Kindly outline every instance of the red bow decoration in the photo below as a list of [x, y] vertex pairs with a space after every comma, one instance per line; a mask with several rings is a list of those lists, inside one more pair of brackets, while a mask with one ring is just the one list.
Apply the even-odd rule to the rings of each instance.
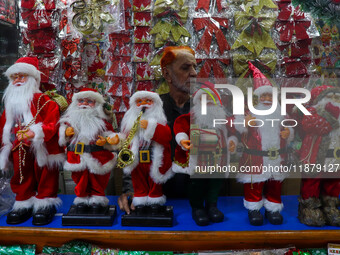
[[37, 8], [41, 9], [50, 10], [55, 9], [55, 1], [53, 0], [47, 0], [39, 1], [39, 6], [35, 6], [37, 5], [37, 1], [35, 0], [22, 0], [21, 3], [21, 8], [28, 9], [33, 9]]
[[113, 110], [115, 112], [126, 112], [129, 107], [129, 97], [128, 97], [122, 96], [124, 97], [114, 97]]
[[80, 42], [80, 39], [78, 38], [70, 40], [63, 40], [61, 44], [63, 50], [62, 51], [63, 56], [66, 57], [69, 55], [72, 55], [77, 49]]
[[[309, 39], [309, 35], [307, 34], [307, 30], [311, 24], [311, 21], [305, 19], [304, 13], [300, 11], [298, 7], [294, 9], [294, 14], [292, 15], [293, 6], [288, 2], [278, 3], [280, 11], [278, 16], [278, 20], [276, 23], [276, 29], [280, 34], [280, 40], [283, 42], [290, 42], [292, 38], [293, 34], [295, 34], [296, 38], [299, 40]], [[290, 20], [291, 15], [293, 20]]]
[[223, 52], [230, 49], [230, 46], [227, 41], [225, 37], [223, 32], [221, 31], [221, 27], [228, 28], [228, 20], [229, 19], [216, 17], [212, 18], [208, 17], [210, 18], [197, 18], [193, 19], [193, 24], [195, 28], [196, 31], [203, 30], [201, 29], [206, 28], [199, 43], [196, 48], [196, 50], [202, 50], [202, 49], [207, 53], [205, 54], [209, 54], [210, 50], [210, 46], [212, 41], [212, 37], [214, 33], [216, 38], [216, 39], [219, 49], [220, 54], [221, 54], [225, 53]]
[[[205, 11], [207, 14], [209, 11], [210, 2], [212, 1], [209, 0], [198, 0], [197, 7], [194, 9], [197, 11], [200, 9], [206, 10]], [[216, 5], [219, 13], [220, 12], [221, 12], [223, 8], [221, 2], [221, 0], [216, 0]]]
[[116, 48], [118, 51], [118, 55], [123, 56], [127, 56], [131, 55], [131, 44], [130, 46], [131, 39], [129, 35], [121, 34], [110, 34], [110, 42], [111, 40], [110, 49], [109, 47], [108, 51], [115, 55]]
[[124, 0], [124, 8], [125, 10], [130, 9], [131, 9], [131, 4], [129, 0]]
[[[211, 77], [218, 78], [226, 78], [226, 77], [220, 62], [221, 62], [226, 65], [229, 65], [230, 61], [230, 59], [197, 59], [197, 62], [198, 64], [204, 61], [204, 63], [199, 72], [197, 76], [199, 78], [207, 78]], [[211, 72], [211, 71], [213, 71], [212, 75]]]
[[[132, 85], [132, 77], [124, 77], [126, 78], [118, 77], [109, 77], [109, 84], [110, 88], [107, 92], [113, 96], [129, 96], [131, 95]], [[118, 89], [121, 88], [121, 90]]]
[[77, 75], [81, 67], [81, 63], [79, 59], [67, 58], [63, 63], [62, 67], [65, 71], [64, 76], [66, 80], [73, 79], [77, 79]]
[[130, 57], [118, 56], [110, 56], [110, 67], [108, 71], [107, 72], [114, 76], [121, 76], [126, 77], [126, 76], [130, 77], [132, 74], [131, 59]]
[[41, 81], [42, 83], [46, 83], [51, 82], [52, 78], [55, 78], [55, 70], [57, 67], [59, 63], [59, 58], [52, 55], [53, 56], [48, 56], [48, 54], [45, 54], [44, 57], [39, 59], [39, 69], [41, 72]]
[[136, 91], [152, 91], [153, 87], [154, 89], [153, 81], [138, 81], [136, 85]]
[[43, 30], [38, 30], [32, 33], [27, 33], [27, 38], [28, 38], [34, 53], [38, 54], [39, 53], [48, 53], [53, 51], [56, 50], [56, 36], [53, 30], [47, 29], [41, 29]]
[[34, 10], [30, 11], [24, 11], [21, 13], [23, 20], [27, 20], [27, 24], [28, 30], [33, 30], [47, 28], [52, 27], [53, 11], [39, 10]]
[[282, 45], [277, 45], [277, 46], [281, 52], [282, 51], [287, 48], [288, 48], [289, 54], [290, 57], [293, 58], [301, 57], [302, 56], [310, 53], [309, 49], [309, 45], [311, 45], [312, 39], [304, 39], [306, 40], [301, 40], [294, 43]]
[[285, 67], [285, 71], [286, 75], [290, 77], [303, 76], [307, 75], [308, 73], [306, 65], [310, 64], [311, 60], [311, 58], [310, 57], [292, 58], [287, 58], [287, 57], [283, 59], [283, 64]]

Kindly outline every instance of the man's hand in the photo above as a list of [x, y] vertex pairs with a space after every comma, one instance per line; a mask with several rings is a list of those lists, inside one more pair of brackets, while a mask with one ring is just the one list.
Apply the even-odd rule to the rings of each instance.
[[234, 152], [236, 147], [235, 142], [231, 140], [229, 143], [229, 150], [230, 152]]
[[133, 204], [131, 202], [131, 208], [129, 207], [129, 203], [128, 198], [133, 196], [133, 194], [131, 194], [125, 193], [121, 195], [118, 199], [118, 205], [120, 209], [120, 210], [124, 211], [128, 214], [130, 214], [131, 210], [135, 210], [135, 208]]
[[19, 130], [16, 135], [17, 138], [19, 142], [25, 139], [31, 140], [31, 139], [35, 137], [35, 133], [33, 131], [29, 130], [25, 132], [24, 130]]
[[68, 137], [72, 136], [76, 133], [74, 133], [74, 129], [71, 127], [67, 127], [65, 131], [65, 135]]
[[106, 143], [106, 139], [102, 136], [97, 136], [99, 137], [97, 141], [96, 140], [96, 145], [100, 146], [104, 146]]
[[185, 148], [187, 150], [189, 150], [192, 146], [191, 141], [190, 140], [186, 140], [184, 139], [180, 141], [181, 146]]
[[144, 129], [146, 129], [148, 125], [148, 121], [146, 120], [141, 120], [140, 123], [140, 127]]
[[111, 137], [107, 137], [107, 142], [112, 145], [114, 145], [118, 144], [120, 140], [117, 134], [115, 135], [117, 136]]
[[249, 114], [245, 116], [245, 126], [248, 127], [249, 126], [248, 124], [250, 121], [250, 123], [255, 119], [257, 119]]
[[283, 128], [285, 129], [281, 131], [280, 134], [282, 139], [287, 139], [288, 138], [290, 134], [290, 130], [286, 127], [287, 128]]

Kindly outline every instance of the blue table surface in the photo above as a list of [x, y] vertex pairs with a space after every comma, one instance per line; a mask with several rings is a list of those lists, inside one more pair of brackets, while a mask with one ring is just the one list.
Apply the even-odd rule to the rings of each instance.
[[[283, 196], [282, 198], [284, 206], [282, 213], [284, 220], [283, 225], [272, 225], [265, 219], [263, 226], [253, 226], [249, 224], [247, 211], [243, 206], [243, 197], [220, 197], [218, 203], [218, 207], [225, 215], [224, 221], [220, 223], [211, 223], [210, 225], [202, 227], [196, 225], [191, 216], [191, 210], [189, 202], [187, 199], [173, 200], [169, 199], [166, 204], [174, 206], [174, 222], [173, 227], [127, 227], [121, 226], [121, 217], [124, 213], [117, 206], [117, 200], [118, 196], [108, 196], [111, 205], [116, 205], [117, 207], [117, 215], [112, 226], [107, 227], [93, 226], [95, 227], [87, 226], [62, 226], [62, 214], [67, 213], [72, 203], [75, 196], [73, 195], [59, 195], [63, 202], [63, 206], [59, 210], [51, 223], [42, 227], [38, 227], [36, 228], [41, 228], [45, 227], [50, 228], [56, 228], [60, 229], [65, 228], [86, 229], [107, 230], [142, 230], [165, 231], [252, 231], [289, 230], [293, 231], [300, 230], [340, 230], [340, 228], [328, 226], [322, 227], [310, 227], [300, 223], [297, 217], [298, 207], [298, 203], [297, 196]], [[37, 227], [32, 225], [32, 218], [25, 222], [14, 226], [6, 224], [6, 215], [0, 217], [0, 227], [6, 227], [10, 226], [14, 227]]]

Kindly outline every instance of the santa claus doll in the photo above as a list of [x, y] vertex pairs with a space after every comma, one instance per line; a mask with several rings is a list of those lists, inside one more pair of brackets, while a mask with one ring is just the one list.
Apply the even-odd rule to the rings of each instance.
[[[264, 205], [265, 209], [265, 215], [269, 222], [275, 225], [282, 224], [283, 218], [280, 213], [283, 208], [281, 197], [281, 191], [282, 181], [289, 175], [279, 169], [286, 159], [287, 155], [287, 146], [293, 139], [293, 128], [281, 127], [281, 121], [285, 118], [280, 113], [281, 108], [278, 102], [277, 107], [273, 113], [268, 115], [258, 115], [246, 113], [246, 116], [236, 116], [235, 123], [245, 123], [243, 124], [235, 124], [235, 128], [242, 134], [241, 140], [244, 147], [244, 150], [239, 162], [240, 172], [237, 176], [238, 181], [244, 184], [244, 205], [248, 212], [248, 217], [251, 225], [263, 225], [263, 217], [260, 210]], [[252, 70], [254, 79], [254, 94], [258, 96], [258, 104], [254, 107], [258, 110], [269, 110], [272, 106], [273, 97], [272, 92], [273, 87], [269, 80], [249, 61], [249, 69]], [[274, 119], [278, 121], [269, 122], [265, 119]]]
[[[308, 109], [311, 115], [305, 115], [302, 120], [301, 127], [303, 133], [305, 134], [299, 154], [304, 171], [302, 175], [301, 186], [301, 192], [299, 200], [299, 207], [298, 216], [300, 221], [306, 225], [315, 226], [331, 225], [336, 226], [340, 226], [340, 213], [339, 209], [340, 181], [339, 174], [336, 170], [336, 166], [339, 166], [340, 160], [340, 97], [340, 88], [325, 85], [313, 88], [311, 92], [312, 96], [311, 102], [312, 106]], [[312, 165], [309, 164], [315, 164], [314, 171], [312, 171]]]
[[[166, 202], [166, 198], [163, 194], [162, 188], [162, 184], [172, 177], [171, 164], [172, 164], [170, 147], [171, 135], [171, 131], [168, 125], [162, 106], [162, 101], [157, 93], [146, 91], [138, 91], [132, 95], [129, 102], [130, 106], [129, 110], [125, 114], [121, 126], [121, 131], [126, 137], [130, 136], [132, 138], [129, 147], [134, 156], [134, 161], [123, 169], [125, 174], [131, 174], [131, 177], [134, 191], [133, 204], [136, 208], [137, 213], [143, 212], [143, 208], [147, 205], [151, 207], [152, 211], [155, 213], [159, 212], [160, 206]], [[137, 129], [132, 128], [141, 113], [141, 120], [137, 122]]]
[[[225, 123], [214, 126], [214, 119], [227, 120], [229, 124], [232, 117], [228, 117], [226, 112], [224, 111], [219, 93], [214, 89], [214, 85], [207, 82], [193, 95], [193, 106], [190, 113], [179, 116], [174, 123], [174, 132], [178, 145], [175, 150], [175, 159], [171, 170], [176, 173], [185, 173], [190, 175], [197, 174], [199, 178], [191, 178], [189, 186], [189, 198], [192, 209], [192, 217], [197, 225], [202, 226], [208, 225], [211, 222], [222, 222], [224, 218], [224, 214], [217, 208], [217, 202], [219, 193], [223, 183], [223, 179], [228, 177], [228, 170], [219, 174], [211, 175], [211, 173], [200, 174], [195, 171], [196, 167], [203, 167], [212, 166], [229, 167], [230, 152], [235, 152], [235, 148], [237, 144], [237, 138], [230, 135], [236, 131]], [[205, 93], [207, 97], [207, 111], [206, 115], [202, 115], [201, 110], [201, 97]]]
[[3, 170], [8, 170], [13, 164], [14, 174], [10, 182], [12, 191], [16, 194], [16, 200], [14, 204], [13, 209], [7, 216], [7, 224], [18, 224], [27, 220], [33, 215], [33, 224], [38, 225], [44, 225], [51, 222], [56, 211], [56, 208], [61, 205], [61, 200], [57, 197], [59, 176], [58, 165], [64, 163], [64, 151], [58, 144], [58, 136], [59, 106], [46, 95], [39, 90], [40, 80], [40, 72], [38, 68], [38, 59], [31, 57], [24, 57], [17, 60], [16, 63], [9, 67], [5, 73], [9, 80], [9, 84], [4, 93], [3, 99], [5, 109], [0, 120], [0, 136], [1, 140], [0, 167]]
[[114, 132], [112, 125], [109, 121], [110, 117], [104, 111], [104, 105], [105, 101], [102, 95], [93, 89], [86, 88], [73, 95], [72, 102], [65, 113], [60, 120], [59, 139], [59, 144], [63, 146], [67, 145], [67, 160], [64, 165], [64, 170], [72, 172], [72, 179], [76, 184], [75, 191], [76, 197], [72, 203], [77, 206], [77, 213], [84, 213], [89, 211], [90, 208], [92, 212], [99, 212], [108, 205], [109, 201], [105, 194], [105, 190], [108, 184], [111, 172], [115, 166], [117, 159], [117, 155], [113, 151], [119, 149], [120, 143], [119, 135]]

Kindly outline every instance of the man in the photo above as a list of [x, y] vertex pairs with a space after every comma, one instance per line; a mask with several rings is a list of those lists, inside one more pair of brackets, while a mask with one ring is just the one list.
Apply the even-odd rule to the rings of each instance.
[[117, 159], [116, 153], [111, 151], [119, 149], [119, 135], [114, 132], [112, 125], [109, 121], [110, 116], [104, 112], [104, 105], [105, 101], [102, 95], [93, 89], [86, 88], [73, 95], [72, 102], [60, 121], [61, 124], [59, 132], [59, 144], [63, 146], [67, 145], [67, 161], [64, 165], [64, 170], [72, 172], [72, 178], [76, 184], [75, 191], [76, 197], [73, 202], [77, 207], [77, 211], [82, 212], [86, 212], [89, 208], [93, 211], [100, 211], [102, 207], [106, 207], [109, 201], [105, 196], [105, 189], [108, 183], [112, 169], [115, 167]]
[[[321, 226], [325, 225], [340, 226], [340, 213], [339, 208], [340, 183], [339, 172], [336, 173], [335, 167], [340, 164], [340, 117], [340, 88], [325, 85], [313, 88], [311, 92], [312, 96], [312, 106], [308, 109], [311, 115], [303, 117], [301, 125], [302, 130], [305, 134], [299, 154], [302, 164], [307, 173], [303, 173], [301, 183], [301, 192], [299, 200], [299, 207], [298, 216], [300, 221], [306, 225], [315, 226]], [[312, 168], [311, 164], [315, 164], [320, 171], [315, 173], [316, 167], [313, 173], [308, 175]]]
[[59, 108], [57, 104], [39, 90], [40, 80], [40, 72], [38, 69], [38, 59], [31, 57], [24, 57], [17, 60], [15, 64], [9, 67], [5, 73], [10, 82], [4, 93], [4, 105], [5, 109], [1, 117], [0, 124], [1, 151], [0, 154], [0, 168], [7, 171], [13, 163], [14, 174], [11, 180], [11, 189], [16, 195], [16, 200], [14, 204], [13, 209], [7, 216], [7, 224], [19, 224], [29, 219], [33, 215], [33, 224], [38, 225], [44, 225], [51, 222], [58, 206], [61, 205], [61, 200], [57, 197], [59, 176], [58, 165], [64, 161], [64, 151], [58, 144], [58, 132]]
[[[222, 106], [219, 94], [211, 83], [206, 83], [194, 94], [193, 101], [193, 107], [190, 112], [177, 118], [174, 124], [174, 131], [178, 145], [175, 151], [175, 158], [172, 169], [174, 172], [185, 173], [190, 175], [194, 174], [196, 166], [205, 168], [208, 166], [215, 166], [217, 165], [221, 167], [228, 166], [230, 157], [230, 153], [235, 151], [237, 140], [236, 136], [231, 136], [229, 131], [236, 132], [229, 127], [231, 126], [221, 125], [214, 126], [214, 119], [221, 119], [230, 121], [232, 118], [228, 117]], [[192, 217], [198, 226], [203, 226], [207, 225], [211, 222], [222, 222], [224, 218], [224, 214], [217, 209], [217, 201], [219, 193], [223, 183], [223, 179], [228, 177], [228, 172], [217, 173], [213, 174], [209, 173], [199, 174], [199, 172], [189, 181], [189, 199], [192, 210]], [[207, 93], [207, 115], [201, 115], [201, 97], [203, 93]], [[188, 140], [191, 138], [197, 141]], [[191, 137], [189, 132], [193, 132]]]
[[[283, 128], [280, 125], [281, 121], [276, 121], [268, 123], [265, 119], [273, 119], [282, 120], [283, 116], [280, 115], [280, 107], [278, 103], [276, 110], [271, 115], [257, 115], [237, 116], [235, 119], [235, 129], [240, 132], [242, 136], [241, 140], [245, 148], [239, 163], [241, 172], [237, 176], [239, 182], [244, 183], [244, 205], [248, 212], [250, 224], [258, 226], [263, 224], [263, 217], [259, 211], [264, 206], [266, 210], [265, 214], [271, 224], [282, 224], [283, 220], [282, 216], [280, 212], [283, 208], [281, 197], [281, 190], [282, 182], [287, 176], [287, 174], [277, 171], [264, 170], [263, 167], [272, 168], [279, 167], [283, 162], [287, 154], [286, 146], [293, 138], [293, 129]], [[252, 70], [254, 79], [254, 94], [258, 96], [259, 102], [255, 109], [259, 110], [269, 110], [272, 106], [272, 86], [268, 79], [253, 65], [249, 61], [249, 69]], [[260, 125], [262, 120], [265, 125]], [[259, 168], [252, 170], [254, 166]], [[244, 121], [245, 125], [239, 124]], [[264, 191], [264, 199], [262, 194]]]
[[162, 101], [157, 93], [145, 91], [138, 91], [131, 96], [129, 103], [130, 107], [123, 117], [121, 128], [121, 132], [127, 137], [131, 137], [131, 142], [129, 145], [131, 152], [134, 156], [134, 161], [130, 164], [126, 165], [123, 170], [125, 174], [131, 174], [131, 176], [134, 192], [134, 197], [132, 202], [137, 211], [142, 211], [144, 206], [149, 205], [155, 214], [166, 201], [165, 197], [162, 190], [162, 184], [166, 182], [172, 176], [171, 165], [170, 150], [171, 133], [170, 129], [166, 123], [166, 118], [162, 106]]
[[[165, 48], [161, 61], [162, 74], [169, 86], [170, 92], [160, 96], [163, 103], [163, 108], [166, 115], [167, 123], [170, 128], [172, 133], [171, 148], [171, 160], [174, 156], [175, 148], [177, 144], [174, 137], [173, 129], [173, 125], [176, 118], [181, 115], [189, 112], [190, 108], [190, 80], [197, 76], [196, 70], [197, 63], [196, 65], [195, 53], [190, 47], [184, 46], [174, 47]], [[187, 193], [187, 189], [189, 181], [189, 175], [177, 173], [163, 185], [163, 190], [166, 196], [171, 197], [185, 197]], [[118, 200], [118, 202], [120, 209], [130, 213], [130, 209], [127, 198], [133, 194], [133, 188], [128, 184], [132, 183], [126, 178], [124, 178], [123, 189], [123, 193]]]

